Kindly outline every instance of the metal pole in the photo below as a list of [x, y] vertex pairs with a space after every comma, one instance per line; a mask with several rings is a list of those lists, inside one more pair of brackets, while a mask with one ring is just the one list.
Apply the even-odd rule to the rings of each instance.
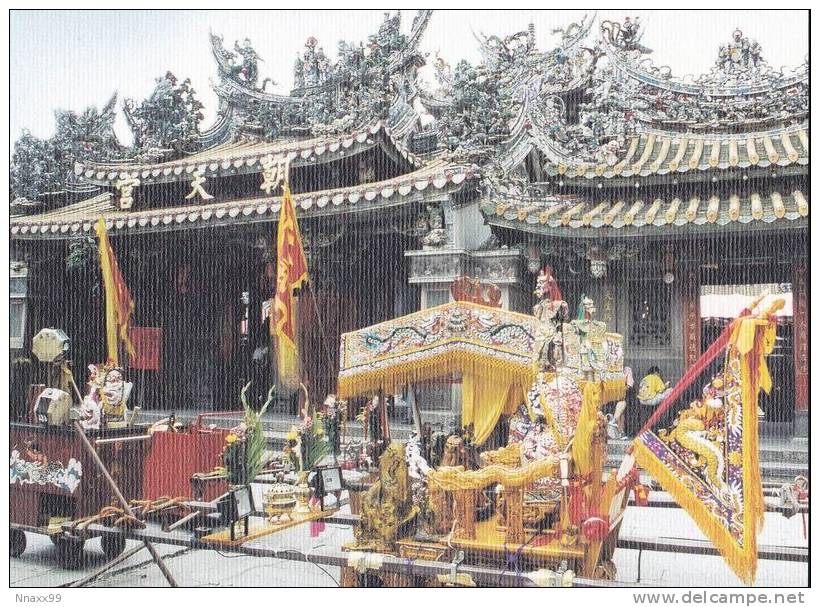
[[92, 582], [119, 563], [131, 557], [143, 549], [145, 545], [140, 545], [122, 553], [106, 563], [94, 572], [85, 577], [65, 585], [65, 587], [82, 587]]
[[118, 438], [100, 439], [96, 439], [95, 442], [96, 445], [102, 445], [116, 443], [122, 443], [142, 441], [151, 439], [151, 435], [145, 434], [147, 435], [141, 435], [124, 437]]
[[[113, 478], [111, 476], [98, 454], [86, 436], [78, 421], [74, 420], [73, 424], [74, 428], [98, 468], [111, 488], [115, 496], [127, 514], [134, 516], [133, 512], [128, 502], [122, 494]], [[179, 586], [170, 572], [165, 565], [160, 555], [148, 540], [143, 540], [144, 546], [151, 554], [155, 562], [172, 588]]]

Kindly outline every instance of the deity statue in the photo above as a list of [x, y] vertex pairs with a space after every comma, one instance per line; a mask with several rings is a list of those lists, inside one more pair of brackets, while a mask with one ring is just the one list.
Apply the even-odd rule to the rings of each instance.
[[393, 442], [384, 452], [379, 459], [379, 479], [367, 492], [362, 499], [361, 522], [355, 529], [355, 542], [347, 547], [358, 550], [373, 550], [381, 552], [389, 552], [394, 549], [396, 541], [406, 533], [410, 534], [408, 528], [419, 511], [419, 507], [414, 504], [408, 467], [405, 457], [405, 447]]
[[293, 75], [294, 73], [294, 89], [300, 89], [304, 87], [304, 63], [301, 57], [297, 54], [296, 60], [294, 62]]
[[762, 66], [763, 62], [762, 51], [761, 45], [756, 41], [745, 36], [741, 30], [737, 29], [732, 33], [732, 41], [727, 45], [722, 45], [719, 50], [718, 58], [716, 62], [716, 68], [726, 73], [747, 72]]
[[235, 75], [241, 75], [247, 84], [252, 85], [256, 83], [258, 76], [258, 63], [262, 59], [256, 52], [251, 45], [250, 40], [246, 38], [241, 47], [237, 41], [233, 49], [242, 57], [241, 64], [236, 68]]
[[330, 63], [322, 48], [315, 37], [312, 36], [307, 39], [303, 53], [301, 58], [297, 58], [294, 74], [295, 88], [320, 86], [330, 77]]
[[443, 215], [440, 209], [427, 205], [427, 224], [429, 228], [428, 232], [422, 239], [423, 245], [427, 247], [440, 247], [447, 243], [447, 232], [444, 223]]

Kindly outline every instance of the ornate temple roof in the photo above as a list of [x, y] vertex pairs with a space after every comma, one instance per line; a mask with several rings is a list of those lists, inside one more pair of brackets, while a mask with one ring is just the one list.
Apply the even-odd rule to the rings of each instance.
[[507, 63], [492, 60], [499, 67], [499, 92], [508, 106], [516, 108], [514, 118], [508, 122], [508, 136], [496, 152], [496, 162], [507, 172], [513, 171], [536, 146], [545, 157], [547, 174], [592, 177], [609, 177], [633, 174], [662, 174], [711, 169], [808, 163], [808, 65], [791, 70], [775, 70], [763, 60], [761, 46], [736, 30], [730, 43], [720, 49], [718, 60], [710, 72], [696, 77], [674, 78], [669, 68], [656, 68], [649, 58], [651, 51], [640, 43], [643, 33], [639, 21], [627, 19], [623, 23], [603, 22], [593, 43], [562, 49], [559, 54], [539, 53], [529, 47], [509, 56]]
[[234, 44], [233, 50], [226, 49], [222, 36], [210, 33], [212, 55], [216, 61], [218, 78], [213, 87], [220, 100], [220, 120], [203, 134], [202, 145], [221, 144], [244, 132], [268, 138], [295, 133], [312, 133], [356, 130], [374, 119], [384, 119], [399, 137], [406, 137], [418, 117], [412, 107], [412, 101], [417, 96], [416, 79], [418, 67], [424, 64], [424, 59], [417, 49], [430, 20], [432, 10], [419, 10], [414, 17], [409, 34], [401, 34], [401, 13], [387, 14], [377, 32], [358, 45], [343, 41], [338, 43], [338, 56], [334, 59], [327, 55], [315, 36], [308, 37], [301, 53], [297, 55], [293, 69], [294, 85], [289, 95], [266, 91], [271, 78], [266, 78], [260, 83], [258, 65], [261, 60], [248, 39]]
[[[492, 56], [481, 69], [497, 66], [498, 93], [514, 111], [507, 123], [506, 134], [482, 172], [484, 195], [480, 207], [487, 224], [544, 235], [583, 238], [654, 236], [743, 230], [807, 228], [808, 220], [807, 178], [809, 161], [807, 64], [792, 70], [774, 70], [763, 59], [761, 46], [738, 30], [721, 50], [714, 68], [702, 76], [675, 78], [669, 68], [656, 68], [649, 58], [651, 51], [641, 43], [643, 31], [638, 20], [625, 19], [622, 23], [602, 22], [594, 41], [551, 54], [537, 52], [524, 34], [507, 37], [500, 46], [511, 50], [503, 62]], [[574, 32], [592, 29], [574, 25]]]
[[380, 145], [393, 159], [400, 160], [410, 169], [421, 166], [421, 162], [399, 141], [394, 138], [391, 129], [381, 121], [367, 128], [342, 135], [325, 135], [308, 139], [288, 139], [271, 142], [249, 141], [239, 141], [218, 145], [194, 155], [164, 163], [77, 163], [74, 170], [76, 175], [91, 183], [108, 186], [122, 179], [130, 178], [139, 179], [141, 184], [186, 180], [190, 179], [189, 175], [196, 171], [204, 177], [259, 173], [263, 170], [263, 161], [267, 156], [273, 161], [280, 159], [286, 160], [291, 166], [326, 162], [360, 153]]
[[656, 235], [682, 231], [693, 233], [720, 230], [750, 230], [774, 228], [806, 227], [809, 210], [808, 196], [799, 190], [789, 192], [752, 193], [748, 195], [714, 196], [706, 198], [695, 196], [685, 198], [667, 197], [648, 200], [625, 196], [611, 202], [594, 202], [572, 197], [554, 197], [550, 200], [533, 201], [485, 198], [480, 205], [486, 221], [490, 224], [546, 235], [563, 235], [575, 238], [599, 238], [603, 236]]
[[[80, 234], [93, 232], [93, 223], [104, 216], [111, 233], [143, 233], [214, 227], [230, 224], [245, 224], [275, 221], [281, 207], [281, 196], [193, 205], [181, 200], [179, 205], [135, 211], [117, 210], [112, 193], [105, 193], [75, 204], [37, 215], [11, 218], [10, 232], [13, 237], [23, 239], [45, 238], [60, 239], [72, 238]], [[425, 200], [431, 192], [450, 193], [458, 191], [481, 176], [474, 167], [437, 160], [413, 172], [388, 180], [345, 188], [293, 195], [299, 218], [347, 213], [367, 213], [380, 208], [406, 205]]]

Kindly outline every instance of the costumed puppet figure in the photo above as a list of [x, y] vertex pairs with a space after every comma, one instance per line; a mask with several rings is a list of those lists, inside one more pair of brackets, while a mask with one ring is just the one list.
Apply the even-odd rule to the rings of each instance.
[[558, 283], [552, 274], [551, 266], [545, 266], [537, 279], [534, 295], [539, 299], [533, 307], [533, 314], [540, 322], [536, 336], [539, 354], [538, 359], [539, 367], [543, 370], [560, 366], [561, 362], [561, 346], [562, 340], [561, 327], [568, 314], [568, 307], [562, 296]]
[[127, 400], [131, 384], [124, 381], [123, 369], [109, 365], [89, 365], [90, 375], [88, 385], [89, 390], [80, 408], [82, 414], [81, 425], [87, 429], [98, 429], [103, 419], [107, 422], [124, 420], [127, 412]]
[[[582, 406], [582, 395], [577, 382], [570, 378], [550, 373], [540, 372], [526, 396], [527, 401], [510, 420], [509, 444], [521, 443], [521, 464], [558, 457], [566, 449], [576, 429]], [[556, 477], [541, 479], [535, 485], [540, 489], [548, 489], [556, 491], [560, 489], [560, 479]]]
[[606, 323], [593, 320], [596, 310], [594, 301], [583, 294], [577, 309], [577, 319], [563, 325], [563, 335], [564, 355], [567, 366], [576, 370], [588, 379], [595, 379], [598, 374], [606, 369]]

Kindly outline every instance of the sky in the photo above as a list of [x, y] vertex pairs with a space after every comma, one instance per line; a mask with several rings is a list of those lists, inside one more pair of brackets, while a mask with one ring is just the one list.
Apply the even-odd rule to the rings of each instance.
[[[203, 129], [213, 120], [217, 103], [210, 83], [217, 73], [210, 51], [209, 30], [224, 36], [225, 46], [232, 49], [234, 40], [249, 38], [261, 58], [259, 82], [268, 76], [277, 82], [276, 92], [288, 92], [292, 83], [292, 64], [309, 36], [315, 36], [328, 55], [335, 59], [338, 40], [357, 42], [376, 32], [385, 14], [381, 11], [124, 11], [10, 11], [10, 146], [24, 128], [41, 138], [53, 134], [55, 109], [83, 110], [90, 105], [101, 106], [117, 91], [120, 101], [128, 96], [141, 101], [152, 92], [156, 79], [170, 69], [179, 79], [190, 78], [206, 108]], [[738, 27], [761, 44], [764, 58], [773, 66], [798, 66], [809, 53], [807, 11], [601, 11], [598, 19], [621, 20], [625, 15], [640, 16], [646, 32], [642, 43], [654, 50], [653, 59], [657, 65], [669, 65], [675, 75], [706, 72], [714, 63], [719, 45], [729, 42], [732, 32]], [[429, 55], [429, 64], [438, 52], [454, 66], [461, 58], [475, 63], [480, 59], [474, 33], [508, 35], [527, 28], [533, 21], [540, 49], [553, 48], [558, 37], [551, 30], [581, 19], [586, 11], [527, 10], [517, 11], [465, 11], [443, 10], [434, 13], [419, 50]], [[120, 111], [115, 129], [122, 142], [130, 143], [130, 134]], [[402, 11], [402, 30], [408, 34], [415, 11]]]

